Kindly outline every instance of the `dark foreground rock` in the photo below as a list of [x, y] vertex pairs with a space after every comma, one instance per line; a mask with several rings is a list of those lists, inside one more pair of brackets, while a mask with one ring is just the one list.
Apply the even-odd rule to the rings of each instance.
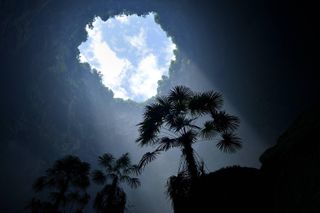
[[267, 181], [271, 195], [270, 196], [273, 212], [280, 213], [300, 213], [304, 212], [309, 213], [320, 213], [320, 142], [319, 136], [320, 128], [320, 108], [318, 104], [314, 108], [300, 116], [280, 137], [276, 145], [265, 152], [260, 159], [262, 163], [261, 173]]
[[177, 193], [173, 200], [173, 206], [176, 213], [187, 212], [257, 212], [262, 213], [266, 212], [279, 213], [320, 213], [320, 145], [319, 141], [320, 123], [320, 108], [317, 106], [302, 115], [280, 136], [276, 145], [265, 152], [260, 158], [262, 165], [261, 169], [248, 168], [236, 166], [225, 168], [203, 176], [193, 182], [188, 196], [181, 196], [181, 191]]

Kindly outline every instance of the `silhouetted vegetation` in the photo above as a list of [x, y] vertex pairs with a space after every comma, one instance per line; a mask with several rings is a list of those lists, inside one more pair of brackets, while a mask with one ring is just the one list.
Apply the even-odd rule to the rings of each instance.
[[[34, 191], [38, 193], [38, 197], [34, 197], [25, 208], [30, 210], [34, 213], [42, 213], [73, 212], [81, 213], [91, 196], [85, 191], [90, 184], [90, 165], [87, 163], [82, 161], [76, 156], [69, 155], [56, 161], [52, 167], [46, 170], [46, 175], [40, 177], [34, 182], [33, 187]], [[103, 212], [122, 213], [126, 208], [126, 194], [119, 184], [126, 183], [132, 188], [136, 188], [140, 186], [140, 180], [132, 175], [136, 176], [138, 172], [137, 165], [132, 165], [128, 153], [124, 154], [117, 159], [115, 159], [111, 154], [107, 153], [98, 157], [98, 163], [104, 170], [95, 170], [91, 173], [93, 182], [104, 185], [102, 189], [96, 195], [93, 206], [96, 212]], [[46, 196], [46, 200], [42, 198]]]
[[138, 178], [130, 176], [133, 174], [136, 174], [137, 168], [136, 166], [131, 164], [131, 161], [128, 153], [122, 155], [119, 159], [115, 159], [111, 154], [107, 153], [99, 157], [98, 161], [103, 170], [97, 170], [93, 171], [92, 175], [92, 179], [95, 183], [104, 185], [101, 191], [97, 193], [94, 202], [94, 207], [97, 212], [101, 212], [123, 213], [126, 207], [126, 195], [124, 191], [120, 186], [121, 183], [127, 183], [131, 188], [136, 188], [140, 186], [140, 182]]
[[193, 179], [199, 176], [201, 172], [202, 163], [196, 158], [192, 145], [202, 139], [211, 139], [217, 136], [221, 136], [216, 145], [219, 150], [226, 152], [234, 152], [241, 148], [240, 138], [233, 132], [237, 129], [240, 120], [236, 117], [228, 114], [222, 110], [223, 100], [221, 94], [213, 91], [198, 93], [192, 91], [188, 88], [184, 86], [177, 86], [171, 90], [167, 96], [161, 96], [157, 97], [154, 103], [146, 106], [143, 120], [139, 125], [139, 137], [136, 141], [142, 146], [148, 145], [157, 146], [153, 152], [147, 152], [142, 158], [139, 164], [139, 168], [142, 169], [151, 161], [155, 159], [157, 155], [172, 148], [177, 148], [181, 149], [182, 155], [184, 162], [181, 172]]
[[31, 209], [31, 212], [37, 213], [48, 212], [81, 212], [89, 200], [89, 196], [86, 191], [86, 190], [90, 183], [89, 175], [90, 173], [90, 166], [87, 162], [82, 162], [79, 158], [75, 156], [70, 155], [56, 161], [52, 167], [47, 170], [45, 175], [40, 177], [34, 182], [33, 187], [35, 192], [42, 192], [49, 195], [47, 195], [48, 200], [41, 200], [34, 197], [27, 208]]
[[[167, 194], [171, 199], [173, 208], [175, 213], [198, 212], [245, 212], [276, 213], [291, 212], [298, 213], [302, 212], [319, 213], [320, 174], [319, 143], [315, 140], [319, 126], [319, 108], [315, 107], [299, 118], [279, 139], [277, 145], [267, 150], [261, 157], [262, 167], [258, 169], [236, 166], [224, 168], [206, 175], [203, 169], [203, 164], [196, 164], [197, 176], [193, 177], [187, 167], [179, 172], [177, 176], [171, 176], [167, 183]], [[69, 155], [56, 161], [52, 167], [46, 170], [46, 174], [38, 178], [33, 184], [33, 188], [37, 195], [31, 200], [26, 208], [35, 213], [82, 212], [90, 197], [86, 191], [90, 183], [90, 165], [75, 156]], [[126, 192], [120, 187], [123, 182], [134, 188], [140, 186], [140, 181], [135, 176], [141, 172], [141, 165], [143, 158], [139, 165], [132, 165], [128, 152], [117, 159], [107, 152], [98, 158], [99, 165], [104, 170], [95, 170], [91, 173], [92, 180], [96, 183], [104, 186], [96, 195], [93, 205], [96, 212], [102, 212], [123, 213], [126, 209]], [[187, 123], [184, 119], [183, 127], [191, 129], [196, 128], [203, 135], [205, 127], [201, 128], [196, 124]], [[174, 98], [176, 94], [185, 94], [189, 90], [184, 87], [179, 87], [172, 90]], [[167, 126], [168, 130], [175, 130], [179, 133], [177, 122], [173, 122], [172, 126]], [[238, 124], [234, 124], [229, 131], [235, 130]], [[190, 97], [188, 105], [190, 111], [192, 104]], [[192, 118], [196, 119], [199, 115], [195, 113]], [[158, 148], [165, 145], [159, 143]], [[223, 150], [236, 151], [229, 148]], [[178, 108], [183, 109], [183, 103]], [[149, 104], [146, 109], [152, 109]], [[163, 100], [158, 97], [157, 101]], [[307, 147], [304, 142], [308, 142]], [[168, 146], [172, 148], [177, 146]]]

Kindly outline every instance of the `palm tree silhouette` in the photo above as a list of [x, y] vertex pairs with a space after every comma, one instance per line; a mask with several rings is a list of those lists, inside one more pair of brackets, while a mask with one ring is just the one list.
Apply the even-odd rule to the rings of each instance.
[[56, 161], [53, 166], [53, 167], [46, 170], [46, 175], [42, 176], [37, 179], [33, 185], [33, 189], [37, 192], [43, 191], [46, 189], [54, 189], [50, 194], [51, 202], [45, 201], [40, 201], [39, 199], [33, 198], [28, 207], [34, 212], [60, 212], [61, 210], [71, 212], [81, 212], [89, 200], [89, 196], [86, 192], [86, 188], [89, 186], [90, 182], [89, 173], [90, 175], [90, 166], [87, 162], [82, 162], [78, 157], [70, 155]]
[[126, 195], [124, 191], [120, 186], [121, 183], [126, 183], [132, 188], [136, 188], [140, 186], [140, 182], [138, 178], [130, 176], [133, 174], [136, 174], [137, 166], [131, 164], [131, 161], [128, 153], [123, 154], [120, 158], [116, 159], [110, 154], [106, 153], [99, 157], [98, 160], [100, 166], [103, 167], [104, 171], [99, 170], [95, 170], [92, 174], [92, 178], [95, 183], [100, 184], [105, 184], [102, 190], [97, 193], [94, 203], [94, 207], [97, 212], [105, 212], [120, 213], [124, 212], [126, 204]]
[[26, 207], [26, 209], [30, 209], [32, 213], [44, 213], [42, 212], [51, 213], [56, 213], [56, 211], [55, 211], [52, 203], [50, 202], [45, 201], [41, 201], [41, 200], [36, 198], [32, 198], [32, 199], [28, 204]]
[[226, 152], [234, 152], [241, 148], [241, 142], [234, 132], [237, 128], [240, 120], [236, 117], [228, 114], [221, 109], [223, 102], [221, 94], [213, 91], [198, 93], [191, 91], [188, 87], [182, 86], [177, 86], [170, 91], [169, 95], [160, 97], [156, 97], [155, 102], [146, 106], [144, 114], [144, 118], [142, 122], [138, 124], [139, 128], [139, 136], [136, 141], [140, 146], [151, 145], [156, 146], [155, 150], [151, 152], [147, 152], [140, 161], [139, 166], [140, 171], [160, 153], [176, 147], [181, 149], [184, 162], [182, 169], [187, 172], [190, 177], [194, 178], [198, 177], [201, 172], [201, 163], [196, 157], [192, 145], [200, 139], [210, 139], [215, 136], [221, 136], [216, 145], [219, 150]]

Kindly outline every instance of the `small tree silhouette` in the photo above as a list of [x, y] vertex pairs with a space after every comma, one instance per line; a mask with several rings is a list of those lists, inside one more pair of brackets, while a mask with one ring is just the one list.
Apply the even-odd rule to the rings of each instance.
[[124, 212], [126, 204], [126, 194], [120, 186], [121, 183], [127, 183], [131, 188], [136, 188], [141, 185], [139, 179], [135, 177], [131, 177], [132, 174], [136, 174], [137, 166], [132, 165], [128, 153], [122, 155], [119, 159], [115, 159], [111, 154], [107, 153], [99, 157], [98, 161], [100, 166], [103, 167], [104, 171], [99, 170], [95, 170], [92, 174], [92, 178], [95, 183], [100, 184], [106, 184], [101, 191], [97, 193], [94, 203], [94, 207], [97, 212], [105, 212], [120, 213]]
[[212, 91], [196, 93], [184, 86], [178, 86], [171, 90], [168, 96], [157, 97], [154, 103], [146, 106], [143, 121], [138, 124], [139, 128], [139, 137], [136, 141], [142, 146], [149, 145], [157, 146], [155, 150], [151, 152], [147, 152], [140, 161], [139, 166], [140, 170], [144, 168], [147, 164], [156, 158], [156, 156], [162, 152], [176, 147], [181, 149], [183, 158], [185, 163], [183, 167], [183, 172], [187, 171], [188, 176], [193, 179], [199, 176], [202, 165], [195, 155], [192, 145], [201, 139], [210, 139], [215, 136], [221, 137], [216, 144], [217, 148], [225, 152], [234, 152], [241, 148], [240, 138], [235, 135], [233, 130], [236, 130], [239, 124], [239, 119], [221, 110], [223, 103], [222, 97], [219, 93]]
[[89, 176], [90, 172], [90, 166], [87, 162], [82, 162], [78, 157], [69, 155], [56, 161], [53, 166], [46, 171], [46, 175], [38, 178], [33, 185], [33, 189], [37, 192], [54, 189], [50, 193], [50, 201], [42, 201], [38, 199], [34, 198], [27, 207], [33, 212], [57, 212], [64, 211], [68, 210], [68, 212], [81, 212], [89, 200], [89, 196], [86, 192], [86, 188], [89, 186], [90, 182]]

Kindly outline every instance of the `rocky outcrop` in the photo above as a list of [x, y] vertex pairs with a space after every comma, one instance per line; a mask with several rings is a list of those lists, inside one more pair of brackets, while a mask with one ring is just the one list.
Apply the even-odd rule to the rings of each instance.
[[[235, 166], [221, 169], [212, 173], [204, 175], [200, 177], [192, 183], [187, 181], [183, 184], [189, 184], [190, 188], [187, 197], [184, 192], [178, 190], [173, 198], [173, 206], [175, 213], [196, 212], [259, 212], [261, 213], [268, 212], [266, 201], [266, 194], [260, 192], [265, 191], [259, 169]], [[183, 189], [186, 190], [185, 186]]]
[[319, 138], [320, 124], [320, 109], [317, 104], [314, 108], [300, 116], [281, 136], [275, 146], [269, 149], [262, 155], [260, 159], [262, 163], [261, 173], [265, 178], [268, 185], [273, 212], [280, 213], [306, 212], [311, 213], [320, 212], [320, 142]]

